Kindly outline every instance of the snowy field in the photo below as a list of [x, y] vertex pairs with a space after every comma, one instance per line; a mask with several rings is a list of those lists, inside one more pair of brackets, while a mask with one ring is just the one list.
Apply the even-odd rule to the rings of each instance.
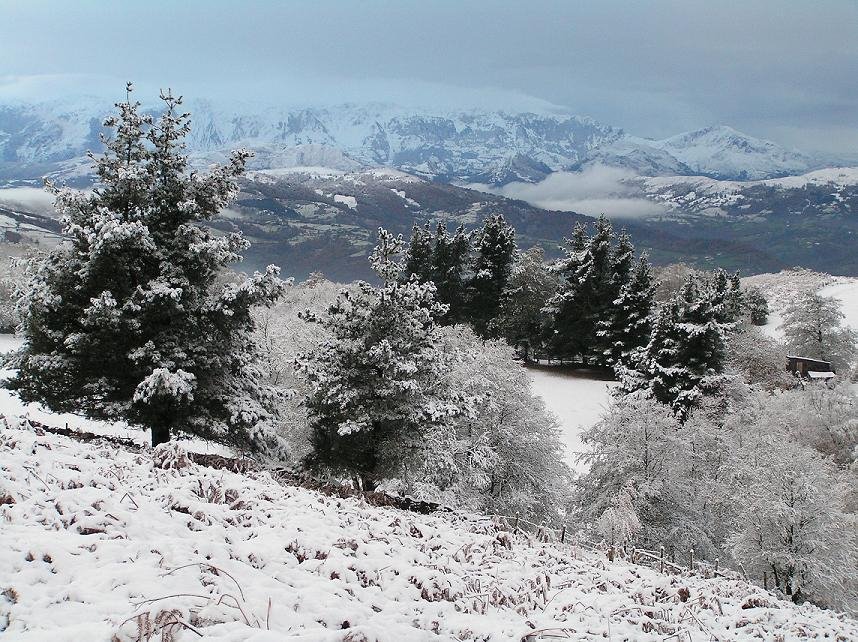
[[394, 642], [432, 640], [534, 641], [554, 639], [595, 640], [858, 640], [858, 623], [808, 605], [797, 607], [738, 579], [707, 579], [699, 575], [670, 575], [623, 561], [608, 562], [604, 554], [567, 543], [540, 542], [480, 516], [452, 513], [424, 515], [370, 506], [360, 499], [342, 499], [276, 482], [268, 472], [233, 473], [189, 463], [178, 450], [121, 449], [106, 443], [87, 443], [37, 430], [8, 415], [0, 434], [0, 635], [4, 642], [117, 642], [210, 640], [224, 642]]
[[561, 428], [561, 438], [567, 449], [566, 461], [575, 470], [580, 472], [586, 470], [586, 466], [577, 461], [577, 456], [585, 449], [579, 436], [583, 430], [595, 424], [608, 405], [610, 398], [610, 388], [616, 386], [615, 382], [588, 378], [577, 373], [559, 370], [528, 368], [527, 371], [532, 383], [533, 391], [543, 399], [548, 409], [559, 419]]

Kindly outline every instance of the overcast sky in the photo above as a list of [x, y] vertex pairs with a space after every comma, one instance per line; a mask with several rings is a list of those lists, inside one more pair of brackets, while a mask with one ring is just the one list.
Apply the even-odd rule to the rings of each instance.
[[105, 79], [134, 79], [141, 87], [171, 86], [185, 94], [218, 97], [240, 88], [245, 95], [288, 99], [294, 103], [378, 100], [521, 109], [549, 103], [644, 136], [661, 137], [709, 125], [728, 124], [744, 132], [803, 149], [858, 154], [858, 3], [854, 0], [706, 1], [523, 0], [519, 2], [451, 0], [321, 1], [124, 0], [120, 2], [0, 0], [0, 96], [71, 92], [75, 84], [102, 85]]

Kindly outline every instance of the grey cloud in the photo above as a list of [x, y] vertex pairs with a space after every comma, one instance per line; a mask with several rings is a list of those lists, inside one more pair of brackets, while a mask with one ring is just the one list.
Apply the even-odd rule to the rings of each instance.
[[663, 206], [640, 197], [640, 192], [633, 181], [635, 174], [623, 169], [596, 165], [585, 168], [582, 172], [556, 172], [537, 184], [518, 182], [511, 183], [499, 188], [493, 188], [485, 185], [469, 186], [474, 188], [521, 200], [545, 209], [572, 211], [593, 216], [604, 214], [612, 218], [630, 218], [661, 215], [665, 213]]
[[528, 104], [554, 104], [645, 136], [660, 137], [708, 125], [728, 124], [747, 133], [811, 150], [854, 151], [854, 138], [837, 133], [858, 125], [858, 3], [843, 0], [726, 2], [706, 0], [603, 0], [599, 2], [451, 0], [428, 2], [418, 0], [247, 2], [142, 0], [117, 3], [0, 0], [0, 76], [88, 74], [135, 80], [208, 96], [237, 90], [243, 96], [296, 102], [403, 98], [411, 103], [460, 101], [512, 108]]

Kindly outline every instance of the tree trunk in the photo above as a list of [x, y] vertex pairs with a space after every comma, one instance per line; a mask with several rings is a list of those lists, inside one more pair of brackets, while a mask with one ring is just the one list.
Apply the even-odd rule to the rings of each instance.
[[162, 443], [166, 443], [170, 441], [170, 430], [168, 425], [158, 425], [156, 426], [152, 426], [151, 430], [152, 438], [152, 446], [155, 447]]
[[361, 489], [366, 492], [374, 492], [377, 487], [377, 481], [371, 476], [367, 474], [361, 474]]

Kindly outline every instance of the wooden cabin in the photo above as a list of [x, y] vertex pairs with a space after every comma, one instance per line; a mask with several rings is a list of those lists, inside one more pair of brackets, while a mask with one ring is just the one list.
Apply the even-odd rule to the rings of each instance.
[[829, 379], [834, 377], [836, 373], [829, 362], [802, 356], [787, 356], [787, 371], [791, 372], [801, 377], [813, 379]]

